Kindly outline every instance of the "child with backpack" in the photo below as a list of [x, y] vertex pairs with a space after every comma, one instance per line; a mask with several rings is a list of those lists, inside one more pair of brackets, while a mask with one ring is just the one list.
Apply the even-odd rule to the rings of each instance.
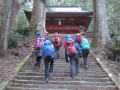
[[40, 67], [41, 60], [42, 56], [42, 53], [43, 41], [41, 37], [41, 33], [39, 32], [37, 32], [37, 37], [34, 42], [34, 46], [33, 46], [35, 50], [36, 58], [36, 62], [34, 66], [36, 67]]
[[42, 34], [42, 38], [44, 42], [47, 38], [47, 34], [43, 33], [45, 34]]
[[[74, 78], [74, 76], [78, 74], [79, 73], [80, 65], [79, 59], [80, 49], [78, 43], [74, 43], [74, 40], [70, 40], [68, 43], [67, 50], [68, 55], [70, 59], [70, 76]], [[74, 70], [74, 65], [76, 65], [76, 73]]]
[[43, 41], [48, 40], [49, 40], [48, 32], [46, 32], [42, 34], [42, 37]]
[[75, 42], [78, 43], [80, 50], [81, 53], [79, 55], [80, 58], [82, 58], [82, 53], [81, 46], [82, 34], [81, 33], [77, 33], [77, 34], [74, 39]]
[[65, 54], [66, 63], [67, 62], [69, 62], [67, 51], [68, 42], [71, 40], [72, 40], [72, 36], [70, 35], [66, 35], [64, 41]]
[[82, 35], [81, 33], [77, 33], [77, 34], [74, 39], [74, 41], [79, 43], [80, 44], [81, 43]]
[[52, 40], [55, 50], [55, 57], [58, 58], [59, 58], [59, 50], [62, 45], [62, 41], [59, 35], [58, 34], [57, 32], [53, 37], [53, 40]]
[[88, 66], [88, 59], [87, 59], [89, 52], [90, 48], [90, 44], [87, 38], [83, 37], [81, 43], [82, 54], [84, 62], [85, 67], [87, 70]]
[[45, 66], [45, 79], [47, 83], [49, 79], [49, 76], [50, 78], [53, 74], [53, 69], [54, 65], [53, 67], [55, 57], [54, 48], [54, 47], [51, 41], [50, 40], [46, 40], [45, 42], [44, 40], [43, 51], [43, 55]]

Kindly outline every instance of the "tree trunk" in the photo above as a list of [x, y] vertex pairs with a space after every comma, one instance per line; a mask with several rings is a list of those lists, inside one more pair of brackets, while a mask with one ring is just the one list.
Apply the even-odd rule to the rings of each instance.
[[95, 37], [94, 35], [95, 43], [99, 49], [99, 46], [101, 48], [102, 46], [102, 49], [105, 45], [106, 46], [110, 39], [109, 34], [107, 23], [106, 9], [105, 0], [93, 0], [94, 6], [94, 31], [95, 35], [94, 33]]
[[16, 14], [14, 10], [15, 9], [17, 8], [15, 7], [14, 6], [16, 2], [16, 0], [3, 0], [3, 4], [2, 13], [3, 15], [2, 20], [2, 24], [1, 22], [2, 26], [0, 29], [1, 29], [0, 32], [0, 47], [2, 50], [2, 51], [6, 52], [8, 48], [8, 42], [9, 32], [13, 23], [13, 20], [15, 19], [13, 19]]
[[11, 14], [12, 8], [12, 4], [13, 0], [5, 0], [3, 1], [4, 5], [4, 16], [3, 19], [4, 17], [3, 22], [2, 26], [3, 24], [2, 28], [3, 27], [1, 31], [1, 36], [0, 34], [1, 38], [0, 37], [1, 41], [0, 39], [1, 48], [4, 49], [2, 50], [6, 52], [7, 51], [8, 43], [8, 34], [10, 27], [9, 29], [10, 19], [12, 12]]
[[30, 25], [31, 29], [34, 34], [38, 31], [42, 33], [46, 31], [45, 27], [46, 15], [46, 11], [45, 0], [34, 0], [33, 11], [32, 12], [32, 16], [30, 21]]

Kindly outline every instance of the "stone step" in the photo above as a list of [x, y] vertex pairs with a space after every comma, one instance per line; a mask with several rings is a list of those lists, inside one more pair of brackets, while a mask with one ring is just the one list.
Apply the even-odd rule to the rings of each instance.
[[[105, 74], [83, 74], [80, 73], [76, 76], [83, 76], [84, 75], [84, 77], [93, 77], [96, 78], [94, 77], [99, 78], [109, 77]], [[44, 73], [20, 73], [20, 72], [16, 74], [19, 76], [44, 76], [46, 74]], [[61, 75], [61, 77], [65, 76], [69, 76], [71, 74], [67, 73], [54, 73], [54, 75], [52, 76], [57, 77], [57, 76], [60, 77]]]
[[[81, 69], [83, 70], [80, 70], [80, 74], [104, 74], [103, 70], [102, 72], [98, 71], [86, 71], [85, 69]], [[27, 73], [32, 73], [43, 72], [45, 71], [40, 69], [28, 70], [22, 70], [24, 69], [20, 70], [19, 72], [24, 73], [24, 72]], [[55, 70], [54, 69], [54, 73], [70, 73], [70, 71], [68, 70], [61, 71]]]
[[[59, 67], [55, 66], [54, 68], [55, 72], [57, 70], [61, 71], [62, 70], [68, 70], [69, 71], [70, 70], [70, 66], [63, 67]], [[86, 70], [89, 71], [104, 71], [100, 68], [92, 68], [90, 67]], [[21, 70], [32, 70], [36, 69], [36, 67], [22, 67]], [[45, 67], [42, 67], [41, 65], [40, 70], [44, 69], [42, 70], [45, 70]], [[85, 67], [81, 67], [79, 68], [83, 68]]]
[[[65, 60], [65, 57], [60, 57], [55, 60]], [[88, 56], [88, 59], [96, 60], [95, 59], [93, 56]], [[36, 59], [36, 57], [34, 56], [32, 56], [31, 59], [32, 60]], [[82, 59], [81, 57], [80, 59]], [[42, 59], [43, 61], [43, 58]]]
[[[64, 64], [66, 65], [60, 64], [54, 64], [54, 67], [65, 67], [63, 68], [70, 66], [70, 64]], [[100, 67], [97, 65], [88, 65], [89, 67], [94, 69], [97, 68], [99, 69]], [[34, 63], [31, 65], [25, 65], [22, 67], [34, 67]], [[42, 64], [41, 63], [41, 67], [44, 67], [46, 65]], [[82, 64], [80, 64], [80, 67], [84, 67], [84, 65]]]
[[[10, 82], [5, 90], [117, 90], [115, 85], [113, 83], [107, 76], [103, 70], [98, 64], [95, 59], [91, 54], [89, 54], [88, 59], [88, 69], [87, 71], [84, 67], [84, 64], [82, 59], [80, 59], [80, 72], [75, 78], [71, 78], [70, 75], [70, 63], [66, 63], [66, 61], [64, 57], [64, 53], [60, 53], [60, 54], [62, 57], [61, 58], [56, 60], [54, 64], [54, 75], [50, 78], [48, 83], [45, 82], [45, 77], [44, 72], [45, 67], [44, 65], [44, 61], [42, 58], [41, 63], [41, 67], [39, 68], [34, 67], [34, 64], [36, 61], [35, 55], [32, 55], [30, 58], [23, 66], [19, 71], [15, 77]], [[60, 52], [64, 51], [64, 49], [61, 49]]]
[[[66, 62], [66, 61], [65, 57], [64, 59], [56, 59], [55, 62]], [[88, 57], [88, 61], [91, 62], [95, 62], [96, 60], [92, 57]], [[32, 61], [36, 61], [36, 58], [31, 58], [31, 59], [28, 60], [30, 61], [25, 63], [30, 63]], [[83, 61], [83, 58], [79, 58], [80, 61]], [[41, 59], [42, 62], [44, 62], [44, 59]]]
[[[70, 64], [64, 64], [66, 65], [62, 64], [54, 64], [54, 67], [56, 67], [60, 68], [58, 67], [63, 68], [61, 67], [65, 68], [69, 68]], [[100, 66], [93, 64], [95, 65], [92, 65], [88, 64], [88, 67], [92, 69], [101, 69], [101, 67], [98, 67]], [[25, 68], [23, 67], [28, 68], [26, 67], [30, 68], [28, 67], [33, 68], [34, 68], [34, 64], [36, 63], [34, 63], [30, 65], [25, 65], [21, 68]], [[84, 67], [84, 64], [80, 64], [80, 68]], [[45, 67], [43, 63], [41, 63], [41, 67]]]
[[[33, 75], [40, 76], [42, 74], [43, 76], [44, 72], [18, 72], [17, 75], [28, 75], [32, 76]], [[107, 76], [104, 72], [92, 73], [93, 72], [89, 73], [83, 72], [82, 71], [78, 74], [83, 75], [90, 75], [103, 76]], [[62, 72], [57, 72], [53, 74], [56, 75], [61, 75], [59, 74], [64, 75], [69, 75], [71, 73], [67, 72], [68, 73]]]
[[[55, 66], [70, 66], [70, 62], [69, 64], [57, 63], [58, 64], [54, 63]], [[95, 64], [89, 64], [88, 62], [88, 66], [95, 68], [93, 67], [99, 67], [99, 65]], [[31, 63], [33, 64], [29, 64], [27, 65], [25, 64], [24, 66], [30, 66], [31, 67], [32, 65], [33, 67], [36, 62]], [[81, 62], [80, 66], [84, 66], [83, 62], [82, 64]], [[45, 64], [41, 63], [42, 66], [45, 66], [43, 65]]]
[[[65, 61], [67, 60], [63, 61], [56, 61], [53, 63], [58, 64], [68, 64], [70, 63]], [[97, 62], [95, 60], [91, 61], [93, 60], [88, 60], [88, 63], [91, 64], [97, 64]], [[27, 65], [34, 63], [32, 62], [36, 62], [36, 60], [31, 61], [24, 63]], [[84, 61], [82, 60], [80, 60], [80, 64], [84, 63]], [[42, 61], [40, 62], [44, 64], [44, 61], [40, 60]]]
[[[100, 75], [90, 75], [78, 74], [77, 77], [92, 78], [106, 78], [108, 76], [104, 75], [106, 76]], [[53, 77], [69, 77], [71, 75], [69, 74], [54, 74]], [[44, 76], [44, 74], [43, 74], [39, 75], [18, 75], [16, 76], [25, 77], [34, 77], [37, 76], [35, 77]]]
[[[29, 77], [25, 76], [17, 76], [13, 79], [24, 80], [43, 80], [44, 81], [45, 80], [45, 76], [27, 76]], [[79, 81], [83, 79], [83, 77], [76, 77], [73, 79], [70, 77], [60, 77], [56, 76], [58, 77], [51, 77], [50, 80], [67, 80], [72, 81], [70, 80], [75, 80]]]
[[[42, 72], [44, 72], [44, 69], [40, 69], [36, 68], [34, 69], [30, 68], [32, 69], [28, 68], [30, 69], [21, 69], [20, 72], [39, 72], [37, 71]], [[70, 69], [68, 68], [61, 69], [57, 68], [55, 69], [54, 67], [54, 73], [57, 72], [70, 72]], [[91, 72], [95, 73], [99, 72], [103, 72], [103, 70], [99, 69], [101, 70], [95, 70], [91, 69], [91, 71], [89, 68], [86, 72], [88, 73]], [[80, 73], [82, 72], [81, 70]], [[83, 69], [84, 69], [84, 68], [83, 67]], [[85, 70], [84, 71], [85, 73]]]
[[[51, 88], [56, 89], [69, 89], [67, 90], [71, 89], [75, 90], [79, 90], [79, 88], [82, 90], [82, 89], [87, 90], [105, 90], [103, 89], [107, 90], [105, 89], [110, 90], [116, 90], [116, 87], [112, 85], [101, 86], [95, 85], [61, 85], [53, 84], [49, 84], [49, 82], [45, 84], [38, 84], [40, 85], [36, 84], [26, 84], [16, 83], [12, 83], [11, 85], [12, 87], [16, 87], [29, 88], [38, 88], [39, 89], [40, 88], [47, 89]], [[29, 89], [28, 88], [28, 90], [29, 90]]]
[[[54, 65], [59, 66], [67, 66], [71, 64], [69, 63], [54, 63]], [[36, 61], [35, 61], [30, 64], [25, 64], [22, 66], [33, 66]], [[88, 63], [89, 66], [94, 67], [99, 67], [99, 65], [95, 64], [91, 64], [90, 62], [90, 64]], [[80, 66], [84, 66], [84, 63], [80, 63]], [[44, 63], [42, 63], [40, 64], [44, 66]]]
[[[53, 64], [58, 65], [65, 65], [63, 66], [67, 65], [70, 65], [70, 63], [62, 62], [56, 62]], [[95, 62], [96, 63], [92, 62], [94, 63], [88, 62], [88, 65], [93, 66], [100, 66]], [[26, 63], [23, 65], [32, 65], [37, 61], [34, 61], [30, 63]], [[82, 64], [80, 61], [80, 65], [84, 65], [83, 61]], [[44, 63], [42, 62], [40, 63], [44, 65]]]
[[19, 87], [15, 87], [9, 86], [9, 88], [8, 86], [6, 90], [119, 90], [113, 87], [111, 88], [103, 88], [105, 87], [99, 88], [93, 88], [85, 87], [81, 87], [78, 89], [79, 88], [69, 89], [71, 88], [67, 89], [65, 89], [61, 88], [63, 89], [57, 88], [29, 88]]
[[[47, 88], [49, 89], [41, 88], [29, 88], [19, 87], [15, 87], [9, 86], [4, 90], [68, 90], [68, 89], [59, 89]], [[70, 89], [69, 90], [73, 90], [74, 89]], [[83, 89], [82, 88], [82, 90], [83, 90]]]
[[[56, 81], [61, 80], [78, 80], [76, 81], [83, 80], [89, 82], [108, 82], [111, 80], [107, 77], [103, 78], [98, 78], [90, 77], [92, 78], [82, 76], [80, 77], [76, 76], [74, 79], [70, 79], [72, 78], [67, 76], [61, 77], [57, 77], [59, 76], [55, 77], [51, 77], [51, 80], [58, 80]], [[16, 79], [23, 80], [21, 79], [26, 80], [45, 80], [45, 77], [43, 76], [16, 76], [15, 79]]]
[[[111, 82], [101, 82], [103, 83], [99, 82], [94, 82], [80, 81], [73, 81], [75, 80], [71, 81], [73, 80], [69, 81], [67, 81], [63, 80], [65, 81], [61, 80], [57, 81], [49, 80], [49, 84], [53, 84], [64, 85], [90, 85], [97, 86], [95, 85], [100, 86], [109, 86], [110, 84], [110, 86], [114, 84]], [[42, 84], [46, 84], [46, 82], [44, 81], [38, 80], [40, 81], [36, 80], [20, 80], [14, 79], [12, 83], [12, 84], [16, 83], [27, 84], [39, 84], [37, 85]]]
[[[70, 64], [54, 64], [55, 67], [66, 67], [70, 66]], [[95, 64], [93, 65], [88, 64], [89, 67], [92, 68], [101, 68], [99, 66]], [[35, 63], [35, 62], [30, 65], [23, 65], [23, 67], [34, 67], [34, 63]], [[84, 64], [80, 64], [80, 68], [85, 66], [84, 65]], [[41, 67], [44, 67], [44, 64], [41, 64]]]

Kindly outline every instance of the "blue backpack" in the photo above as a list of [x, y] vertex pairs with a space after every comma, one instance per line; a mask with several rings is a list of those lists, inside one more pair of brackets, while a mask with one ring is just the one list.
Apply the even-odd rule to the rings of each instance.
[[54, 53], [55, 55], [54, 51], [54, 47], [50, 40], [46, 40], [44, 43], [43, 48], [43, 54], [45, 57], [50, 56], [54, 57]]
[[89, 39], [83, 38], [82, 37], [81, 47], [82, 49], [89, 50], [90, 48], [90, 44], [88, 40]]

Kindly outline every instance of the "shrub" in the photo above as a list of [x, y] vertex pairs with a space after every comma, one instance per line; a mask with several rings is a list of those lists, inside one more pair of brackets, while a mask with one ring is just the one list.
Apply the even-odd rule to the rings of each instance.
[[30, 32], [29, 27], [24, 28], [20, 28], [20, 27], [15, 31], [18, 33], [24, 36], [29, 36], [30, 34]]
[[18, 42], [22, 40], [23, 40], [23, 35], [19, 34], [18, 32], [12, 31], [10, 32], [10, 36], [8, 44], [8, 48], [16, 48], [18, 46]]

